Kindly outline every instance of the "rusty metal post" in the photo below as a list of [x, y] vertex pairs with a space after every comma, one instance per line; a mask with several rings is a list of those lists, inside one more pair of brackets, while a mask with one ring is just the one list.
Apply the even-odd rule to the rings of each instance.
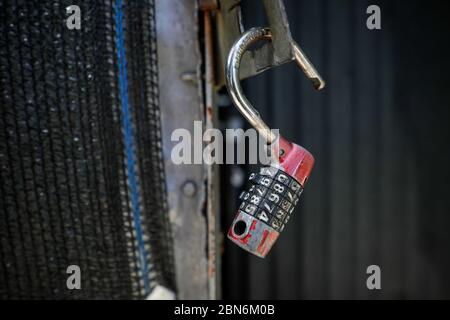
[[[219, 187], [219, 168], [215, 165], [207, 165], [207, 211], [208, 233], [208, 272], [209, 298], [212, 299], [220, 298], [220, 268], [221, 262], [220, 251], [222, 240], [220, 230]], [[205, 84], [204, 89], [205, 95], [206, 117], [206, 129], [217, 127], [218, 120], [216, 104], [214, 100], [216, 91], [214, 71], [215, 66], [214, 45], [213, 37], [214, 37], [210, 10], [203, 10], [204, 35], [205, 79]]]
[[207, 220], [204, 213], [206, 197], [206, 171], [203, 165], [175, 165], [171, 160], [171, 151], [174, 144], [171, 140], [171, 133], [178, 128], [185, 128], [193, 132], [194, 121], [205, 121], [205, 116], [203, 98], [203, 89], [201, 73], [202, 60], [198, 36], [199, 24], [198, 7], [196, 1], [163, 0], [156, 2], [156, 11], [160, 93], [159, 94], [162, 122], [162, 133], [170, 215], [173, 233], [178, 295], [178, 299], [205, 299], [210, 298], [208, 286], [208, 258], [206, 254], [207, 242]]

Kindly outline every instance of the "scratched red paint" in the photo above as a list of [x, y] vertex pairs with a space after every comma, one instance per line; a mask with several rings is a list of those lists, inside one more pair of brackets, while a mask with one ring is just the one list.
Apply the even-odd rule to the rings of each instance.
[[266, 256], [268, 252], [271, 248], [274, 242], [275, 242], [279, 235], [279, 233], [275, 231], [271, 232], [267, 230], [264, 230], [264, 232], [263, 237], [257, 250], [258, 253], [263, 256]]
[[314, 157], [305, 149], [299, 146], [288, 141], [282, 137], [280, 137], [280, 143], [279, 147], [285, 151], [284, 155], [280, 157], [280, 164], [285, 172], [292, 176], [304, 187], [310, 174], [314, 164]]
[[252, 235], [251, 236], [251, 231], [255, 229], [256, 227], [257, 220], [253, 220], [248, 232], [246, 236], [242, 238], [238, 238], [234, 233], [232, 229], [233, 228], [230, 228], [228, 234], [234, 239], [242, 243], [243, 244], [248, 244], [249, 241]]
[[266, 244], [265, 244], [267, 236], [269, 235], [269, 231], [267, 230], [268, 229], [264, 230], [262, 238], [258, 247], [257, 250], [258, 253], [263, 254], [264, 251], [266, 251]]

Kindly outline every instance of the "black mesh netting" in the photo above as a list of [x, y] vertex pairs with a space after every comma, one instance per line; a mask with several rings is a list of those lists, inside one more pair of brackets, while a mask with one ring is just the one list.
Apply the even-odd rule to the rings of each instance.
[[[114, 1], [0, 0], [0, 298], [141, 298], [145, 297], [144, 278], [153, 286], [156, 282], [174, 289], [173, 262], [167, 210], [160, 132], [160, 119], [158, 103], [157, 66], [154, 6], [153, 0], [128, 1], [123, 4], [124, 39], [128, 64], [128, 96], [135, 138], [135, 152], [142, 225], [149, 273], [142, 275], [128, 182], [124, 146], [118, 70]], [[81, 10], [81, 30], [69, 30], [66, 25], [66, 6], [77, 4]], [[81, 270], [81, 290], [67, 290], [68, 265], [78, 265]]]

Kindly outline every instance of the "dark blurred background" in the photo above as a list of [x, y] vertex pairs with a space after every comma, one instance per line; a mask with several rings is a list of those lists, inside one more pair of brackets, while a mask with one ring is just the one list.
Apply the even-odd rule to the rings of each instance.
[[[327, 82], [324, 92], [316, 92], [293, 62], [244, 81], [245, 93], [272, 128], [278, 128], [284, 136], [310, 150], [316, 159], [316, 165], [300, 202], [292, 218], [267, 258], [263, 260], [252, 256], [225, 239], [223, 272], [223, 298], [276, 299], [310, 298], [450, 298], [450, 198], [449, 192], [450, 170], [450, 97], [448, 76], [450, 69], [448, 41], [450, 28], [450, 5], [448, 1], [374, 1], [316, 0], [312, 1], [284, 0], [292, 34]], [[229, 228], [238, 204], [238, 195], [243, 188], [242, 177], [247, 178], [249, 168], [229, 165], [222, 168], [222, 191], [223, 229]], [[266, 25], [265, 14], [259, 1], [243, 1], [245, 27]], [[381, 7], [382, 30], [368, 30], [366, 26], [366, 7], [374, 3]], [[368, 290], [366, 286], [366, 267], [373, 264], [381, 267], [381, 290]], [[242, 117], [231, 107], [223, 107], [221, 113], [223, 125], [228, 127], [245, 125]]]

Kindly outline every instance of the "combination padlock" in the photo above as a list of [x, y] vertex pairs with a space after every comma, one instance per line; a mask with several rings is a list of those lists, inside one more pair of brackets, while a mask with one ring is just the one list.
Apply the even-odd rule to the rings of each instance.
[[[308, 179], [314, 164], [314, 158], [307, 150], [298, 145], [288, 141], [280, 135], [276, 135], [264, 122], [243, 94], [239, 79], [239, 69], [242, 56], [252, 44], [262, 39], [271, 40], [271, 34], [269, 28], [252, 28], [244, 33], [233, 45], [227, 60], [226, 73], [227, 87], [232, 101], [242, 114], [266, 141], [272, 152], [272, 156], [276, 158], [273, 165], [260, 168], [260, 173], [252, 173], [250, 177], [251, 187], [240, 195], [241, 203], [228, 233], [228, 238], [242, 248], [260, 257], [265, 257], [268, 253], [288, 222]], [[296, 62], [313, 83], [316, 89], [322, 89], [325, 83], [301, 50], [298, 45], [294, 43], [293, 48]]]

